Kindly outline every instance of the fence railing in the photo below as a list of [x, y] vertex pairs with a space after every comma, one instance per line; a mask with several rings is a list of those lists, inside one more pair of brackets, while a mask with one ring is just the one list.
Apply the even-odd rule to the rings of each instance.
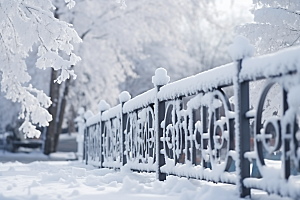
[[[91, 164], [98, 167], [117, 168], [127, 165], [133, 170], [138, 171], [156, 172], [158, 180], [164, 181], [167, 175], [181, 176], [216, 182], [236, 184], [241, 197], [249, 196], [251, 188], [294, 198], [300, 198], [300, 179], [299, 175], [300, 159], [299, 102], [300, 88], [300, 48], [291, 48], [286, 50], [264, 56], [238, 59], [232, 63], [168, 84], [169, 80], [166, 70], [161, 68], [157, 69], [152, 79], [155, 88], [131, 99], [127, 91], [120, 94], [120, 104], [111, 108], [105, 101], [101, 101], [99, 105], [100, 112], [96, 115], [86, 114], [86, 122], [80, 125], [85, 127], [84, 138], [84, 149], [83, 158], [87, 164]], [[253, 89], [260, 92], [260, 96], [252, 98], [257, 108], [250, 108], [251, 97], [249, 84], [261, 79], [265, 80], [264, 87]], [[282, 92], [281, 102], [272, 114], [268, 115], [269, 103], [278, 99], [273, 99], [274, 93]]]

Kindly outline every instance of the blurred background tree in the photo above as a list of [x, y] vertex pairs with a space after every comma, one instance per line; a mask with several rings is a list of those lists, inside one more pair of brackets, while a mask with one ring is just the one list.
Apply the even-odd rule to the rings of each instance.
[[[75, 51], [83, 60], [73, 68], [78, 76], [76, 80], [70, 80], [57, 87], [56, 94], [53, 99], [57, 106], [52, 121], [54, 129], [48, 130], [47, 134], [55, 134], [56, 142], [63, 127], [71, 131], [75, 131], [73, 122], [79, 107], [84, 107], [91, 110], [95, 113], [99, 111], [97, 105], [102, 98], [112, 105], [117, 105], [120, 91], [127, 90], [133, 97], [153, 87], [151, 78], [156, 68], [161, 67], [167, 69], [172, 81], [177, 80], [232, 61], [227, 52], [228, 45], [231, 44], [236, 34], [234, 30], [235, 26], [252, 21], [252, 16], [249, 10], [249, 1], [243, 0], [206, 0], [202, 1], [194, 0], [183, 1], [179, 0], [150, 1], [144, 0], [134, 0], [126, 1], [127, 9], [120, 9], [120, 5], [113, 1], [95, 0], [76, 0], [76, 6], [71, 10], [66, 9], [64, 0], [53, 0], [53, 4], [57, 7], [56, 17], [73, 25], [83, 42], [75, 46]], [[48, 88], [51, 82], [48, 78], [40, 82], [37, 79], [36, 84]], [[0, 109], [5, 108], [6, 103], [0, 103]], [[50, 151], [56, 151], [55, 142]], [[12, 118], [6, 123], [16, 120]]]

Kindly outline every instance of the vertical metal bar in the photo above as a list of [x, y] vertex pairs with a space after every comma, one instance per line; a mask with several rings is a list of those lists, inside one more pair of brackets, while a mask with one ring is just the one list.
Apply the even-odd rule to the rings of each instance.
[[102, 131], [101, 129], [102, 134], [101, 147], [102, 152], [101, 159], [101, 166], [104, 167], [103, 165], [104, 161], [105, 154], [104, 156], [105, 153], [104, 148], [104, 138], [106, 137], [105, 132], [105, 121], [101, 121], [102, 126], [101, 127]]
[[139, 126], [138, 121], [138, 110], [133, 111], [136, 113], [134, 121], [135, 123], [133, 129], [134, 130], [133, 133], [133, 156], [135, 160], [138, 156], [138, 139], [139, 129], [138, 124]]
[[103, 142], [104, 126], [104, 122], [102, 121], [102, 117], [103, 111], [100, 111], [100, 137], [99, 135], [100, 139], [100, 166], [98, 167], [103, 168], [104, 157], [103, 152]]
[[125, 152], [125, 142], [126, 134], [125, 134], [127, 118], [127, 113], [123, 113], [123, 107], [125, 102], [121, 102], [121, 131], [122, 132], [121, 135], [122, 139], [121, 137], [121, 156], [122, 166], [124, 166], [127, 162], [127, 160]]
[[[240, 135], [239, 136], [239, 143], [238, 141], [239, 147], [239, 166], [238, 166], [240, 174], [239, 175], [239, 180], [240, 192], [240, 197], [244, 198], [242, 197], [250, 196], [251, 190], [250, 192], [250, 188], [245, 187], [243, 182], [245, 178], [251, 177], [250, 176], [250, 164], [249, 160], [244, 157], [244, 154], [249, 151], [250, 151], [250, 127], [249, 120], [246, 116], [246, 112], [249, 111], [249, 83], [248, 81], [242, 82], [240, 83], [238, 79], [238, 86], [237, 84], [238, 90], [236, 95], [238, 99], [238, 103], [236, 111], [239, 112], [239, 122], [236, 122], [239, 127], [239, 133], [236, 133]], [[238, 71], [237, 75], [238, 77], [242, 66], [242, 60], [238, 60]]]
[[83, 132], [84, 132], [83, 136], [84, 134], [83, 147], [83, 158], [82, 158], [84, 162], [86, 155], [85, 157], [86, 147], [86, 129], [85, 127]]
[[[189, 133], [189, 137], [190, 139], [188, 140], [190, 145], [191, 152], [189, 150], [187, 151], [191, 153], [191, 158], [192, 164], [196, 165], [196, 148], [194, 143], [195, 141], [191, 139], [193, 134], [195, 130], [196, 114], [196, 110], [193, 109], [192, 111], [192, 115], [191, 119], [188, 120], [192, 120], [189, 122], [192, 123], [191, 132]], [[195, 139], [196, 141], [196, 138]]]
[[[284, 127], [285, 133], [281, 133], [283, 134], [283, 154], [283, 168], [284, 178], [287, 179], [289, 178], [290, 174], [290, 158], [287, 154], [290, 150], [290, 146], [289, 141], [291, 137], [285, 137], [285, 135], [291, 135], [294, 130], [292, 130], [292, 125], [291, 123], [288, 127]], [[283, 116], [288, 108], [287, 97], [287, 92], [283, 89], [282, 93], [283, 95]], [[293, 121], [292, 123], [294, 123]]]
[[[175, 116], [175, 121], [173, 125], [174, 125], [174, 129], [175, 135], [174, 133], [175, 141], [178, 136], [178, 140], [180, 140], [180, 132], [182, 131], [180, 126], [178, 126], [178, 133], [176, 130], [176, 125], [177, 123], [180, 124], [180, 120], [181, 120], [177, 115], [176, 108], [177, 110], [177, 101], [175, 101], [173, 108], [173, 112]], [[178, 163], [179, 158], [177, 156], [177, 150], [179, 150], [179, 144], [180, 146], [179, 142], [181, 141], [179, 141], [175, 142], [175, 143], [173, 147], [173, 153], [175, 165]], [[181, 104], [180, 102], [179, 109], [180, 111], [181, 109]]]
[[[155, 112], [157, 116], [155, 117], [157, 118], [156, 123], [157, 136], [156, 139], [156, 144], [157, 152], [156, 150], [157, 156], [156, 154], [157, 158], [157, 179], [158, 177], [159, 181], [163, 181], [166, 180], [166, 174], [161, 172], [159, 168], [166, 164], [165, 163], [164, 155], [160, 153], [163, 148], [163, 142], [161, 141], [161, 137], [163, 137], [163, 130], [160, 125], [163, 120], [164, 120], [165, 114], [165, 101], [159, 101], [158, 98], [156, 102], [157, 104], [157, 109]], [[159, 91], [162, 86], [156, 86], [157, 92]]]
[[[154, 128], [153, 119], [153, 117], [156, 117], [154, 116], [153, 115], [149, 113], [149, 127]], [[153, 147], [149, 148], [149, 155], [151, 158], [152, 156], [154, 160], [155, 160], [153, 152], [153, 150], [156, 150], [152, 148], [155, 148], [152, 146]], [[151, 137], [153, 137], [153, 134], [150, 134], [150, 131], [149, 134], [149, 138], [148, 138], [150, 142]], [[152, 105], [150, 105], [153, 110], [154, 110], [154, 106]], [[148, 142], [149, 147], [150, 147], [149, 143]]]
[[89, 143], [89, 138], [88, 131], [89, 127], [88, 126], [85, 130], [85, 139], [86, 137], [85, 142], [85, 159], [86, 163], [85, 163], [87, 166], [88, 162], [88, 157]]
[[[208, 132], [207, 119], [208, 117], [207, 112], [207, 108], [204, 106], [202, 106], [201, 109], [202, 113], [201, 114], [201, 121], [202, 123], [203, 133], [207, 133]], [[208, 142], [208, 141], [203, 139], [202, 137], [201, 139], [201, 145], [203, 150], [207, 148]], [[203, 156], [203, 152], [201, 152], [202, 166], [205, 168], [207, 168], [207, 162], [206, 162], [204, 157]]]
[[101, 117], [100, 120], [98, 124], [97, 123], [98, 129], [97, 128], [98, 132], [97, 135], [98, 139], [97, 142], [98, 140], [97, 146], [98, 150], [97, 148], [98, 157], [98, 161], [99, 163], [98, 168], [101, 168], [101, 153], [102, 155], [101, 146]]

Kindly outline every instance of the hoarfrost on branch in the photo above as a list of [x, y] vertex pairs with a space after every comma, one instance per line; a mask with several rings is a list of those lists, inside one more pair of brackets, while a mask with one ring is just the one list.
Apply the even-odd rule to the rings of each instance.
[[[34, 125], [43, 126], [47, 126], [49, 121], [53, 120], [47, 109], [52, 103], [49, 97], [42, 91], [36, 89], [27, 84], [31, 78], [27, 71], [25, 60], [34, 45], [38, 45], [38, 59], [36, 63], [36, 68], [44, 69], [51, 67], [55, 70], [60, 70], [60, 76], [55, 80], [59, 83], [71, 77], [76, 78], [75, 72], [70, 69], [71, 65], [74, 65], [81, 59], [73, 53], [73, 47], [72, 43], [78, 43], [82, 41], [70, 24], [56, 19], [53, 13], [55, 8], [50, 0], [12, 0], [8, 1], [4, 0], [0, 0], [0, 62], [1, 84], [1, 91], [5, 93], [7, 98], [15, 102], [21, 103], [22, 108], [19, 117], [25, 121], [20, 128], [28, 137], [39, 137], [40, 133]], [[70, 8], [76, 4], [73, 0], [66, 0], [67, 6]], [[64, 58], [69, 56], [69, 60]]]

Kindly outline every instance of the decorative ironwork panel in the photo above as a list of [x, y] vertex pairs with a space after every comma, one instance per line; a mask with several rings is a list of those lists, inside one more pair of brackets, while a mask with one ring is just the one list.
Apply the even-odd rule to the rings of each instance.
[[[275, 78], [266, 81], [265, 85], [258, 100], [256, 113], [254, 117], [254, 130], [253, 139], [254, 151], [245, 153], [245, 156], [252, 160], [253, 165], [252, 170], [252, 178], [247, 178], [244, 182], [247, 187], [261, 189], [266, 191], [269, 193], [275, 193], [286, 196], [290, 196], [296, 198], [300, 198], [300, 192], [296, 193], [293, 191], [298, 191], [300, 185], [296, 183], [294, 174], [295, 175], [299, 174], [299, 166], [300, 150], [299, 146], [300, 142], [299, 131], [299, 107], [293, 108], [288, 101], [289, 90], [295, 86], [292, 82], [287, 86], [286, 81], [282, 82], [288, 77], [293, 80], [292, 74], [291, 76]], [[271, 114], [267, 115], [267, 108], [269, 104], [267, 96], [274, 87], [280, 87], [282, 92], [282, 103], [277, 107], [281, 107], [281, 111], [275, 111]], [[270, 185], [270, 180], [274, 181]]]
[[147, 107], [128, 114], [127, 113], [127, 117], [125, 133], [125, 154], [127, 158], [127, 162], [132, 169], [144, 171], [155, 171], [155, 155], [156, 147], [155, 143], [154, 114], [153, 108], [150, 106]]
[[100, 132], [99, 127], [100, 129], [99, 123], [92, 125], [87, 128], [87, 139], [88, 147], [87, 149], [88, 163], [97, 166], [99, 166], [100, 152]]
[[102, 143], [104, 159], [103, 166], [107, 167], [116, 168], [120, 168], [121, 166], [121, 154], [122, 156], [121, 149], [121, 119], [118, 117], [116, 117], [111, 119], [104, 122], [104, 131], [102, 135], [103, 139], [103, 143]]
[[233, 158], [236, 159], [236, 154], [234, 151], [234, 114], [231, 110], [228, 99], [222, 90], [217, 90], [204, 94], [199, 94], [187, 102], [187, 110], [183, 109], [183, 101], [180, 99], [167, 102], [165, 119], [162, 125], [164, 132], [163, 138], [164, 146], [163, 152], [166, 160], [166, 165], [162, 167], [162, 171], [166, 173], [215, 181], [230, 182], [236, 182], [234, 174], [228, 172], [234, 169]]

